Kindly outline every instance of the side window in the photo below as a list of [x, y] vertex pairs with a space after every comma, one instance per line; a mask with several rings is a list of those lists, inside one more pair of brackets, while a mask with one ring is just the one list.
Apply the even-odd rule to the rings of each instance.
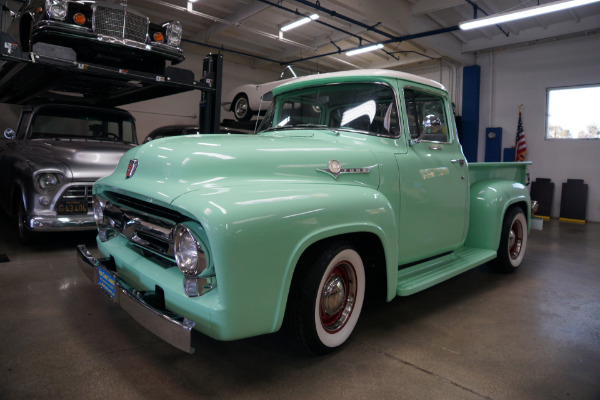
[[449, 142], [448, 131], [448, 122], [446, 116], [444, 99], [440, 96], [427, 92], [410, 89], [404, 89], [404, 97], [410, 134], [412, 139], [419, 139], [424, 141]]

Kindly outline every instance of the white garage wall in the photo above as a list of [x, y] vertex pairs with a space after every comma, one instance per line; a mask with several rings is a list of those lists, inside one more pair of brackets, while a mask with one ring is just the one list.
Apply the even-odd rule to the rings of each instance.
[[[518, 116], [518, 106], [523, 103], [523, 123], [528, 149], [526, 160], [534, 162], [529, 168], [532, 182], [536, 177], [549, 178], [555, 183], [552, 217], [558, 217], [560, 212], [560, 197], [563, 183], [570, 179], [584, 179], [589, 187], [587, 217], [589, 221], [600, 222], [600, 140], [578, 140], [556, 141], [545, 140], [546, 88], [600, 83], [600, 68], [599, 35], [591, 36], [505, 49], [478, 55], [477, 64], [481, 66], [481, 87], [479, 145], [478, 160], [483, 161], [485, 152], [485, 127], [503, 127], [503, 148], [514, 146]], [[598, 112], [600, 112], [600, 99], [598, 99]]]

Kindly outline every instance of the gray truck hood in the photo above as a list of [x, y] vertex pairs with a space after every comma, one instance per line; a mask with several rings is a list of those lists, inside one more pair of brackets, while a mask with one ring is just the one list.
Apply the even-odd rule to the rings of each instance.
[[23, 149], [29, 160], [40, 168], [49, 168], [54, 163], [64, 163], [71, 171], [73, 181], [94, 181], [109, 174], [114, 170], [123, 154], [136, 145], [118, 142], [83, 140], [41, 139], [32, 139]]

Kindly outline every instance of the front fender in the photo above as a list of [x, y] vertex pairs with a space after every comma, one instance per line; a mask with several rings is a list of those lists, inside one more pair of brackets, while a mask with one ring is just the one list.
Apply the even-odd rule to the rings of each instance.
[[[218, 285], [220, 306], [227, 309], [228, 313], [220, 313], [213, 321], [213, 329], [220, 330], [217, 336], [235, 338], [272, 332], [278, 330], [281, 325], [294, 270], [303, 252], [311, 245], [321, 240], [345, 234], [364, 232], [377, 235], [385, 252], [388, 276], [395, 271], [397, 233], [396, 218], [390, 202], [379, 192], [371, 188], [346, 185], [305, 185], [273, 184], [256, 187], [245, 186], [207, 194], [192, 192], [177, 198], [172, 205], [188, 215], [194, 216], [204, 227], [210, 245], [210, 256], [216, 271]], [[395, 279], [388, 279], [388, 292], [395, 292]]]
[[504, 216], [509, 207], [515, 204], [524, 203], [529, 227], [530, 213], [530, 195], [525, 185], [513, 181], [503, 180], [495, 180], [494, 179], [477, 182], [471, 186], [470, 193], [470, 205], [469, 230], [465, 244], [466, 246], [496, 250], [498, 249]]

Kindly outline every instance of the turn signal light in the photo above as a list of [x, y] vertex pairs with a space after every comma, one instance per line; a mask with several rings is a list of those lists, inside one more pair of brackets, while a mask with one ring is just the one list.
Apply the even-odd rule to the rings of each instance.
[[43, 9], [42, 7], [37, 7], [39, 8], [35, 8], [37, 9], [35, 10], [37, 14], [38, 14], [42, 13]]
[[157, 42], [163, 42], [164, 38], [163, 34], [160, 32], [156, 32], [153, 36], [154, 40]]
[[74, 22], [79, 25], [83, 25], [86, 21], [86, 17], [82, 14], [80, 13], [76, 13], [73, 18]]

